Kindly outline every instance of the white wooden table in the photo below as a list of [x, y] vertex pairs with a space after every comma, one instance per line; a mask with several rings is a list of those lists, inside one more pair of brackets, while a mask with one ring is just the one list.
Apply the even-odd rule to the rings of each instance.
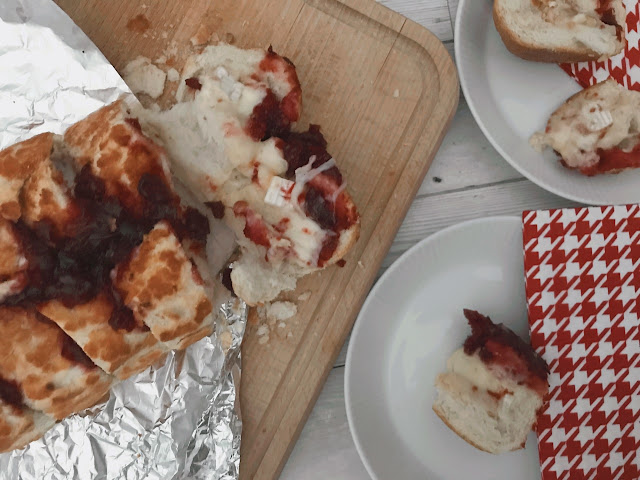
[[[573, 206], [574, 204], [545, 191], [523, 177], [500, 156], [485, 138], [475, 122], [462, 93], [459, 106], [449, 131], [422, 185], [383, 265], [383, 269], [387, 267], [406, 250], [419, 241], [442, 228], [470, 219], [496, 215], [520, 215], [523, 210], [532, 209]], [[370, 479], [357, 453], [348, 426], [344, 402], [344, 367], [348, 343], [348, 339], [281, 475], [282, 480]], [[428, 28], [442, 41], [453, 57], [453, 26], [459, 0], [377, 0], [383, 4]]]

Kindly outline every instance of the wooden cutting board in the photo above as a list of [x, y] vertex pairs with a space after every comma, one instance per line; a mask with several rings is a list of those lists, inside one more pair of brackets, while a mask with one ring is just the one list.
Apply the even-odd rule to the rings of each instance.
[[[241, 399], [243, 430], [240, 477], [244, 479], [272, 479], [278, 476], [299, 434], [417, 190], [431, 162], [456, 109], [459, 94], [455, 66], [442, 44], [426, 29], [370, 0], [55, 0], [90, 37], [119, 71], [139, 54], [155, 59], [164, 54], [178, 68], [187, 51], [202, 40], [220, 38], [245, 47], [273, 45], [275, 51], [291, 58], [297, 66], [303, 89], [304, 123], [320, 123], [362, 216], [362, 234], [343, 268], [334, 267], [301, 281], [297, 292], [286, 297], [298, 302], [298, 313], [281, 328], [273, 326], [268, 338], [257, 335], [258, 323], [256, 316], [251, 319], [244, 342]], [[299, 294], [312, 292], [307, 301], [298, 301]]]

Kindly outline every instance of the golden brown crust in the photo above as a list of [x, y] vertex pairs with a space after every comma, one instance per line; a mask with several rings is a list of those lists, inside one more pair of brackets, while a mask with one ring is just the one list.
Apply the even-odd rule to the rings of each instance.
[[64, 140], [79, 170], [89, 163], [93, 174], [104, 181], [107, 195], [116, 197], [131, 211], [140, 216], [144, 215], [143, 204], [138, 188], [142, 175], [149, 174], [160, 176], [167, 185], [171, 185], [166, 155], [163, 149], [146, 137], [138, 127], [137, 120], [130, 118], [125, 104], [120, 100], [97, 111], [69, 128], [64, 136]]
[[0, 324], [2, 331], [0, 338], [0, 377], [8, 381], [17, 383], [20, 387], [25, 403], [33, 409], [42, 411], [57, 419], [63, 419], [69, 415], [94, 405], [108, 393], [113, 379], [96, 367], [85, 367], [69, 359], [64, 353], [63, 332], [52, 322], [38, 320], [34, 312], [18, 308], [1, 307], [0, 312]]
[[212, 304], [206, 293], [204, 283], [195, 266], [191, 263], [177, 238], [168, 223], [162, 221], [146, 236], [127, 264], [119, 267], [113, 284], [122, 294], [125, 302], [133, 311], [136, 318], [147, 325], [158, 340], [167, 344], [169, 348], [184, 348], [212, 332], [213, 325]]
[[0, 400], [0, 453], [22, 448], [32, 441], [36, 440], [42, 436], [44, 432], [43, 430], [51, 426], [50, 424], [37, 426], [34, 420], [34, 412], [26, 408], [22, 408], [9, 405]]
[[148, 367], [165, 353], [166, 349], [147, 331], [142, 331], [138, 329], [128, 332], [124, 329], [116, 330], [108, 324], [113, 310], [113, 305], [105, 294], [101, 294], [90, 302], [72, 307], [67, 307], [61, 301], [53, 300], [39, 306], [38, 310], [44, 315], [53, 321], [70, 336], [74, 339], [92, 361], [107, 372], [123, 379]]
[[22, 248], [17, 238], [12, 224], [8, 221], [0, 218], [0, 279], [14, 276], [26, 269], [26, 260], [23, 255]]
[[0, 216], [8, 220], [17, 221], [23, 213], [20, 200], [20, 192], [26, 180], [38, 166], [49, 159], [53, 145], [54, 134], [44, 133], [14, 145], [0, 152], [0, 177], [5, 185], [0, 193]]
[[56, 233], [61, 236], [68, 236], [73, 221], [80, 215], [80, 209], [74, 202], [61, 174], [53, 165], [49, 158], [40, 163], [26, 180], [21, 193], [22, 203], [22, 217], [27, 225], [31, 226], [44, 220], [53, 226]]
[[[523, 42], [508, 26], [506, 20], [499, 10], [498, 3], [496, 0], [493, 7], [493, 17], [496, 28], [504, 44], [511, 53], [525, 60], [537, 62], [550, 63], [571, 63], [600, 60], [603, 55], [590, 49], [585, 46], [580, 49], [560, 48], [552, 49], [544, 48]], [[620, 48], [614, 55], [620, 53], [624, 48], [626, 40], [625, 38]]]

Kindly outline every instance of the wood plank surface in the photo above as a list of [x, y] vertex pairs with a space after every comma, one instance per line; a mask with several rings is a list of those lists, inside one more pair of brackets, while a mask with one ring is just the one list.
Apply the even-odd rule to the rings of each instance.
[[[277, 477], [317, 397], [350, 328], [443, 137], [458, 102], [458, 83], [451, 57], [440, 41], [423, 27], [371, 0], [271, 0], [260, 2], [246, 0], [192, 1], [56, 0], [59, 5], [87, 33], [119, 71], [139, 54], [154, 59], [168, 52], [177, 67], [191, 49], [190, 40], [204, 28], [241, 46], [272, 46], [296, 63], [303, 87], [304, 113], [302, 123], [320, 122], [362, 214], [362, 236], [342, 269], [332, 268], [303, 280], [298, 292], [311, 291], [313, 296], [299, 306], [297, 317], [290, 322], [292, 338], [274, 336], [264, 344], [256, 334], [258, 324], [250, 323], [243, 348], [243, 371], [241, 399], [244, 426], [241, 459], [241, 478], [271, 479]], [[131, 20], [140, 15], [149, 20], [149, 30], [131, 29]], [[450, 22], [436, 22], [442, 29], [442, 34], [451, 35]], [[447, 9], [435, 8], [446, 19]]]

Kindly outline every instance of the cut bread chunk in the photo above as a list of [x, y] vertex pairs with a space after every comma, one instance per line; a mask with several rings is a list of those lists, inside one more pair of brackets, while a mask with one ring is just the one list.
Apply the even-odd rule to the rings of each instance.
[[164, 112], [141, 112], [143, 127], [168, 148], [176, 176], [210, 206], [214, 215], [224, 220], [237, 236], [242, 256], [235, 264], [238, 270], [231, 277], [234, 291], [251, 306], [272, 300], [280, 291], [295, 288], [296, 279], [339, 261], [359, 237], [359, 217], [339, 170], [326, 149], [326, 142], [318, 127], [312, 126], [306, 133], [294, 133], [290, 127], [300, 118], [301, 90], [293, 63], [269, 50], [242, 50], [228, 45], [208, 46], [204, 52], [189, 59], [183, 73], [183, 81], [177, 93], [178, 103]]
[[22, 448], [31, 442], [38, 439], [55, 424], [55, 420], [51, 417], [23, 406], [11, 404], [1, 399], [2, 395], [0, 393], [0, 453]]
[[122, 380], [147, 368], [169, 351], [162, 343], [161, 343], [141, 324], [136, 323], [132, 317], [127, 326], [121, 316], [134, 315], [126, 309], [118, 308], [109, 294], [101, 293], [94, 299], [86, 303], [70, 307], [58, 300], [54, 300], [41, 304], [38, 308], [39, 312], [54, 322], [81, 347], [86, 354], [98, 367]]
[[125, 208], [139, 217], [145, 217], [145, 198], [143, 185], [149, 181], [159, 182], [171, 191], [171, 174], [165, 152], [142, 133], [137, 119], [130, 115], [130, 108], [124, 101], [120, 100], [95, 112], [85, 119], [71, 126], [64, 134], [64, 144], [79, 173], [83, 167], [88, 166], [92, 175], [99, 178], [104, 182], [106, 195], [119, 199]]
[[66, 335], [58, 326], [37, 312], [15, 307], [1, 307], [0, 312], [0, 377], [3, 382], [16, 385], [22, 401], [30, 408], [44, 412], [56, 419], [60, 420], [71, 414], [92, 406], [106, 396], [113, 382], [113, 378], [106, 374], [91, 361], [71, 338]]
[[212, 333], [214, 316], [213, 307], [202, 278], [194, 264], [190, 261], [168, 222], [160, 222], [145, 237], [142, 243], [133, 253], [129, 261], [118, 267], [113, 275], [115, 288], [120, 292], [126, 305], [131, 308], [136, 318], [148, 326], [155, 337], [170, 349], [181, 349]]
[[625, 28], [626, 10], [621, 0], [495, 0], [493, 4], [494, 23], [502, 39], [509, 51], [526, 60], [557, 63], [602, 60], [620, 53], [625, 47]]
[[494, 454], [516, 450], [524, 447], [528, 433], [535, 425], [538, 414], [545, 402], [549, 387], [547, 379], [548, 369], [545, 362], [520, 338], [504, 326], [493, 324], [489, 318], [472, 311], [464, 310], [473, 331], [463, 347], [454, 352], [447, 362], [447, 371], [437, 376], [435, 384], [437, 395], [433, 405], [434, 412], [456, 433], [467, 442], [479, 449]]
[[22, 217], [25, 223], [30, 226], [36, 225], [40, 222], [45, 222], [54, 230], [54, 234], [58, 236], [66, 236], [71, 233], [66, 231], [73, 223], [81, 212], [73, 200], [62, 174], [54, 165], [50, 158], [39, 164], [26, 181], [22, 191], [23, 210]]
[[572, 96], [550, 116], [545, 132], [536, 133], [531, 139], [532, 146], [541, 152], [546, 146], [551, 148], [559, 155], [563, 165], [589, 176], [601, 173], [615, 173], [640, 166], [640, 93], [628, 90], [611, 78], [588, 88]]
[[71, 127], [63, 137], [44, 134], [0, 152], [0, 344], [0, 451], [20, 447], [43, 434], [55, 421], [92, 406], [105, 397], [113, 384], [149, 367], [172, 348], [184, 348], [213, 331], [214, 280], [209, 268], [210, 219], [203, 213], [207, 210], [184, 189], [181, 194], [175, 189], [165, 151], [146, 136], [124, 102], [119, 100]]

